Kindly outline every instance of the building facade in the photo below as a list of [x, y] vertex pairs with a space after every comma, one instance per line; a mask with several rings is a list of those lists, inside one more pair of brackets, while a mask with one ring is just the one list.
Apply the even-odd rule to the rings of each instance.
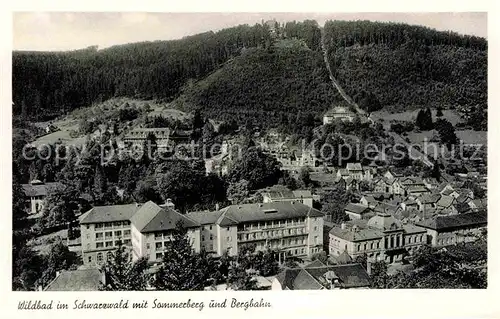
[[365, 254], [372, 260], [383, 260], [390, 263], [402, 261], [403, 257], [407, 254], [411, 254], [421, 246], [426, 243], [426, 230], [422, 228], [409, 224], [403, 224], [389, 214], [379, 212], [376, 216], [372, 217], [365, 225], [361, 226], [358, 224], [348, 224], [344, 223], [341, 227], [336, 227], [332, 228], [329, 234], [329, 254], [335, 257], [341, 255], [344, 251], [354, 258]]
[[251, 245], [257, 250], [278, 249], [284, 256], [291, 255], [308, 259], [314, 254], [323, 250], [323, 214], [317, 210], [298, 202], [278, 202], [258, 204], [232, 205], [217, 211], [207, 212], [194, 212], [183, 215], [177, 212], [170, 203], [158, 205], [150, 201], [144, 204], [132, 204], [94, 207], [80, 217], [80, 224], [82, 243], [82, 257], [85, 266], [98, 267], [104, 264], [106, 260], [113, 256], [113, 251], [125, 244], [133, 261], [146, 256], [151, 263], [160, 261], [165, 250], [169, 248], [175, 229], [180, 222], [186, 230], [188, 238], [195, 252], [203, 250], [220, 256], [227, 252], [231, 256], [237, 255], [242, 246]]
[[444, 216], [437, 216], [431, 219], [426, 219], [416, 224], [420, 227], [425, 229], [429, 238], [430, 243], [434, 246], [443, 246], [452, 245], [457, 243], [468, 242], [476, 240], [477, 238], [487, 226], [487, 212], [473, 212], [463, 214]]
[[221, 256], [226, 250], [230, 255], [236, 255], [243, 246], [254, 246], [257, 251], [263, 251], [269, 249], [279, 249], [283, 255], [291, 255], [303, 258], [310, 258], [313, 254], [322, 251], [323, 239], [323, 213], [299, 202], [289, 201], [267, 203], [232, 205], [215, 212], [202, 212], [186, 214], [189, 218], [197, 221], [202, 227], [202, 244], [205, 248], [212, 247], [212, 251]]

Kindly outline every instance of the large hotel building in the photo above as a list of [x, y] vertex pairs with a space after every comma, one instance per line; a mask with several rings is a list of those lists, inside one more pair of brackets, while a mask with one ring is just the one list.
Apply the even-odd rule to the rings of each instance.
[[237, 255], [238, 249], [245, 245], [254, 245], [256, 250], [277, 249], [283, 254], [305, 258], [309, 258], [315, 253], [322, 251], [323, 243], [323, 214], [319, 211], [296, 201], [233, 205], [213, 212], [194, 212], [183, 215], [176, 211], [171, 203], [158, 205], [150, 201], [144, 204], [132, 204], [94, 207], [80, 217], [82, 245], [82, 256], [85, 266], [99, 266], [112, 255], [113, 250], [122, 244], [130, 247], [133, 260], [145, 256], [152, 262], [159, 261], [172, 238], [172, 232], [180, 221], [187, 230], [187, 234], [195, 251], [198, 252], [203, 249], [219, 256], [227, 252], [231, 255]]

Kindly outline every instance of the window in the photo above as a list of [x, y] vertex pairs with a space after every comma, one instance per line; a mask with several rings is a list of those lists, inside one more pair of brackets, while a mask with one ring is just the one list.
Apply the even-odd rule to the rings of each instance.
[[314, 226], [314, 231], [317, 231], [317, 226]]
[[126, 246], [130, 246], [131, 244], [131, 240], [130, 239], [126, 239], [125, 238], [124, 243]]
[[106, 255], [107, 261], [110, 261], [113, 257], [113, 253], [110, 251], [108, 251]]
[[86, 225], [86, 229], [89, 229], [91, 227], [88, 225]]
[[202, 231], [206, 229], [205, 228], [204, 226], [201, 226], [201, 229]]
[[95, 229], [99, 229], [103, 228], [103, 224], [102, 223], [98, 223], [95, 225]]
[[98, 263], [102, 263], [103, 259], [103, 255], [100, 251], [98, 254], [97, 252], [97, 261]]
[[162, 243], [161, 242], [157, 242], [155, 245], [155, 247], [157, 250], [162, 248]]
[[115, 222], [114, 221], [113, 226], [117, 227], [121, 227], [122, 225], [122, 223], [120, 222]]
[[87, 250], [90, 250], [90, 243], [87, 243]]
[[210, 240], [213, 240], [213, 237], [214, 236], [210, 235]]
[[202, 236], [202, 241], [205, 241], [205, 236]]
[[113, 246], [113, 242], [111, 241], [107, 241], [105, 244], [106, 247], [112, 247]]
[[121, 246], [122, 243], [121, 240], [116, 240], [115, 242], [115, 246]]
[[91, 263], [92, 261], [92, 256], [88, 256], [88, 262]]
[[107, 238], [112, 237], [112, 233], [110, 230], [109, 232], [105, 232], [105, 237]]
[[230, 231], [230, 227], [227, 227], [227, 231]]
[[231, 236], [227, 237], [227, 242], [231, 242], [231, 237], [229, 237]]
[[120, 231], [115, 231], [115, 236], [117, 237], [122, 235], [122, 232]]
[[209, 229], [212, 230], [212, 225], [210, 225]]
[[104, 244], [102, 242], [98, 242], [97, 244], [96, 242], [96, 248], [103, 248]]
[[124, 230], [123, 233], [124, 236], [129, 236], [130, 234], [130, 230]]
[[161, 253], [156, 253], [156, 259], [161, 259], [163, 254]]
[[112, 223], [104, 223], [104, 227], [108, 228], [112, 227]]
[[95, 236], [96, 236], [96, 240], [102, 239], [103, 237], [103, 233], [96, 233]]
[[88, 232], [86, 235], [87, 240], [88, 239], [90, 239], [90, 234]]

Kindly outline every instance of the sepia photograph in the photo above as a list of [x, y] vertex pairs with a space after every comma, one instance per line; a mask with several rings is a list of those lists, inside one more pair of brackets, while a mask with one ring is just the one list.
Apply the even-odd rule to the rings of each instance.
[[[12, 291], [106, 291], [205, 291], [389, 289], [488, 289], [488, 44], [488, 12], [283, 13], [77, 12], [14, 12], [12, 18], [12, 137], [12, 173]], [[44, 309], [43, 301], [20, 301], [19, 310]], [[83, 300], [74, 303], [77, 309], [92, 309], [103, 306]], [[255, 298], [241, 307], [267, 307], [265, 299]], [[170, 308], [178, 306], [154, 299], [154, 308]], [[187, 302], [186, 308], [203, 308], [203, 304]], [[106, 307], [123, 308], [117, 302]]]

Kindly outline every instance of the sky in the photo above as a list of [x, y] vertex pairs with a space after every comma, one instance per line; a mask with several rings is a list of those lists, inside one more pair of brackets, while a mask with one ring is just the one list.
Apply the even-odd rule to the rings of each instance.
[[242, 24], [252, 24], [259, 23], [263, 20], [275, 19], [279, 22], [310, 19], [317, 20], [321, 26], [328, 20], [366, 20], [388, 22], [399, 22], [425, 26], [444, 31], [450, 30], [463, 34], [474, 35], [487, 38], [487, 13], [458, 12], [454, 13], [338, 13], [190, 13], [98, 12], [18, 12], [13, 14], [13, 50], [53, 51], [78, 49], [96, 45], [100, 48], [108, 47], [113, 45], [144, 41], [169, 40], [208, 31], [214, 31]]

